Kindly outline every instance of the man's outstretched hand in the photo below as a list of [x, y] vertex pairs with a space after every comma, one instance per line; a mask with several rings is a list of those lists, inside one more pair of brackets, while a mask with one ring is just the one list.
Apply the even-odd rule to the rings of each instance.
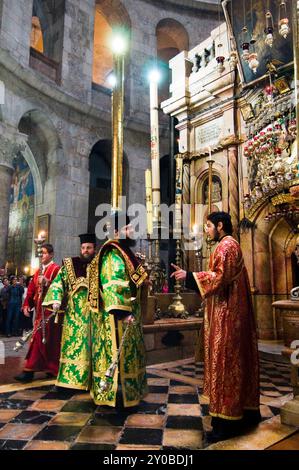
[[123, 321], [124, 323], [129, 325], [130, 324], [134, 323], [135, 319], [135, 318], [132, 314], [130, 315], [129, 315], [125, 317], [124, 317]]
[[187, 275], [187, 273], [186, 271], [182, 269], [178, 266], [172, 263], [171, 264], [171, 265], [175, 270], [171, 275], [170, 277], [175, 277], [176, 280], [185, 280]]

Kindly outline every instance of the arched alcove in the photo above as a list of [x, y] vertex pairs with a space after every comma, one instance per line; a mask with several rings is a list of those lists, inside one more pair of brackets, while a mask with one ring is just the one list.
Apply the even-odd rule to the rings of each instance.
[[[30, 170], [32, 177], [34, 188], [34, 208], [32, 225], [33, 229], [31, 237], [31, 263], [35, 259], [33, 238], [36, 236], [39, 225], [39, 217], [47, 217], [50, 222], [47, 235], [47, 239], [51, 242], [55, 241], [55, 219], [57, 211], [57, 196], [56, 192], [59, 186], [59, 175], [67, 175], [67, 162], [64, 161], [62, 146], [57, 132], [53, 123], [44, 110], [36, 109], [32, 109], [27, 111], [22, 115], [18, 124], [18, 129], [20, 133], [26, 135], [26, 144], [22, 154]], [[33, 214], [30, 214], [31, 219]], [[28, 247], [28, 253], [30, 248]]]
[[256, 315], [259, 338], [267, 340], [278, 339], [282, 337], [282, 323], [280, 311], [272, 306], [273, 301], [289, 298], [290, 290], [295, 286], [298, 279], [298, 267], [293, 256], [296, 244], [296, 222], [281, 216], [270, 220], [266, 218], [273, 209], [272, 204], [266, 199], [250, 217], [253, 226], [241, 233], [241, 244], [244, 260], [248, 271], [253, 294], [254, 309]]
[[12, 176], [9, 200], [9, 217], [8, 230], [7, 253], [8, 268], [9, 272], [23, 274], [25, 266], [31, 266], [32, 250], [32, 243], [34, 232], [35, 198], [35, 189], [33, 177], [30, 167], [28, 163], [20, 151], [13, 159], [13, 172]]
[[[222, 183], [220, 177], [216, 175], [212, 175], [212, 203], [217, 203], [222, 201]], [[208, 176], [207, 176], [204, 181], [202, 185], [201, 203], [204, 204], [208, 204], [208, 197], [209, 183]]]
[[163, 78], [159, 87], [159, 102], [163, 101], [169, 97], [169, 85], [171, 81], [170, 71], [168, 62], [181, 51], [189, 49], [189, 36], [184, 26], [176, 20], [169, 18], [165, 18], [158, 23], [156, 29], [157, 51], [157, 58], [159, 65], [163, 72]]
[[33, 109], [25, 112], [21, 118], [18, 125], [18, 130], [27, 136], [27, 142], [32, 154], [38, 168], [40, 178], [43, 186], [45, 185], [46, 180], [50, 177], [53, 170], [53, 164], [57, 163], [61, 158], [62, 146], [54, 125], [51, 120], [44, 111], [37, 109]]
[[[93, 83], [108, 88], [112, 88], [109, 78], [113, 70], [113, 55], [110, 46], [110, 42], [113, 29], [117, 29], [122, 31], [128, 41], [130, 40], [131, 21], [126, 9], [119, 0], [114, 1], [112, 6], [110, 1], [104, 0], [97, 0], [95, 7], [94, 36], [93, 74], [92, 79]], [[127, 59], [125, 63], [129, 63]]]
[[[297, 285], [299, 270], [297, 263], [292, 259], [296, 246], [296, 240], [297, 236], [288, 222], [284, 218], [280, 218], [275, 224], [269, 234], [269, 258], [271, 277], [271, 283], [272, 295], [274, 300], [289, 299], [290, 290]], [[281, 313], [275, 309], [273, 312], [275, 336], [279, 339], [281, 339], [283, 334]]]
[[32, 9], [32, 22], [30, 44], [30, 66], [59, 83], [63, 48], [64, 22], [65, 0], [55, 0], [55, 2], [48, 2], [41, 0], [33, 0]]
[[[111, 166], [112, 144], [111, 140], [99, 140], [93, 147], [90, 154], [89, 161], [90, 180], [89, 191], [88, 229], [88, 231], [93, 232], [95, 231], [95, 226], [99, 219], [95, 214], [96, 209], [99, 204], [111, 204]], [[128, 195], [128, 190], [129, 175], [128, 160], [126, 155], [124, 152], [123, 163], [123, 195]]]

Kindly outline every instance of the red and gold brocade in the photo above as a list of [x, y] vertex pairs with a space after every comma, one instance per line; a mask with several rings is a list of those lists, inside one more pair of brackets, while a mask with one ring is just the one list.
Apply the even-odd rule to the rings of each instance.
[[228, 419], [241, 419], [244, 409], [259, 409], [259, 368], [256, 327], [250, 292], [250, 288], [248, 276], [239, 244], [232, 236], [225, 236], [219, 243], [210, 259], [208, 272], [192, 273], [202, 297], [206, 299], [207, 305], [204, 323], [204, 362], [205, 366], [204, 383], [204, 395], [209, 398], [209, 411], [212, 416]]
[[[43, 371], [51, 373], [53, 376], [57, 376], [59, 363], [60, 349], [62, 326], [62, 321], [56, 324], [53, 317], [46, 325], [45, 330], [46, 345], [42, 341], [42, 329], [37, 329], [40, 325], [42, 317], [42, 302], [51, 283], [59, 272], [60, 266], [52, 262], [46, 267], [44, 274], [48, 284], [44, 286], [42, 296], [39, 283], [39, 270], [36, 271], [28, 287], [27, 294], [24, 302], [23, 307], [35, 308], [35, 318], [32, 336], [28, 352], [26, 356], [24, 371]], [[45, 320], [53, 313], [45, 307], [44, 312]]]

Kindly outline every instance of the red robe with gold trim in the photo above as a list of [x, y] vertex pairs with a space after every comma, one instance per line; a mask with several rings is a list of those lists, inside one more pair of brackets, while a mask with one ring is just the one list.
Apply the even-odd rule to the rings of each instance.
[[[36, 315], [33, 330], [34, 332], [32, 336], [28, 352], [26, 357], [24, 370], [49, 372], [57, 377], [58, 372], [60, 352], [61, 336], [62, 327], [60, 318], [59, 324], [54, 322], [53, 316], [45, 326], [45, 333], [46, 343], [42, 344], [42, 329], [36, 330], [41, 323], [42, 309], [41, 304], [51, 283], [56, 276], [60, 267], [52, 261], [46, 268], [43, 274], [47, 281], [47, 286], [44, 286], [42, 296], [40, 296], [40, 288], [38, 282], [39, 270], [36, 271], [33, 278], [29, 284], [27, 294], [24, 302], [23, 307], [35, 308]], [[45, 320], [52, 312], [44, 308]]]
[[242, 419], [243, 409], [259, 409], [259, 365], [256, 327], [250, 291], [250, 285], [240, 246], [232, 236], [225, 236], [220, 241], [210, 259], [208, 272], [192, 273], [202, 297], [207, 299], [207, 305], [204, 323], [204, 362], [205, 366], [204, 381], [204, 393], [209, 399], [209, 411], [212, 416], [228, 419]]

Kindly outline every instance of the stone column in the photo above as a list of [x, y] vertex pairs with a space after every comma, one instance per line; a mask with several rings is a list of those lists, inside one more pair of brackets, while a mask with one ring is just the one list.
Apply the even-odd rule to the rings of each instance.
[[229, 178], [228, 185], [229, 195], [228, 204], [233, 226], [235, 232], [239, 221], [239, 199], [238, 168], [238, 154], [237, 145], [232, 145], [228, 147], [228, 172]]
[[0, 227], [0, 266], [4, 265], [6, 261], [6, 253], [8, 233], [9, 211], [9, 198], [13, 169], [12, 161], [17, 152], [23, 149], [22, 145], [6, 137], [2, 137], [0, 140], [0, 216], [1, 220]]
[[30, 44], [31, 22], [33, 6], [33, 0], [2, 0], [0, 8], [1, 17], [0, 20], [0, 39], [1, 47], [9, 52], [10, 55], [20, 64], [25, 67], [29, 66]]
[[92, 75], [93, 53], [93, 41], [95, 8], [95, 0], [65, 0], [64, 28], [63, 51], [62, 57], [61, 84], [64, 90], [79, 99], [84, 101], [91, 102], [91, 87]]

